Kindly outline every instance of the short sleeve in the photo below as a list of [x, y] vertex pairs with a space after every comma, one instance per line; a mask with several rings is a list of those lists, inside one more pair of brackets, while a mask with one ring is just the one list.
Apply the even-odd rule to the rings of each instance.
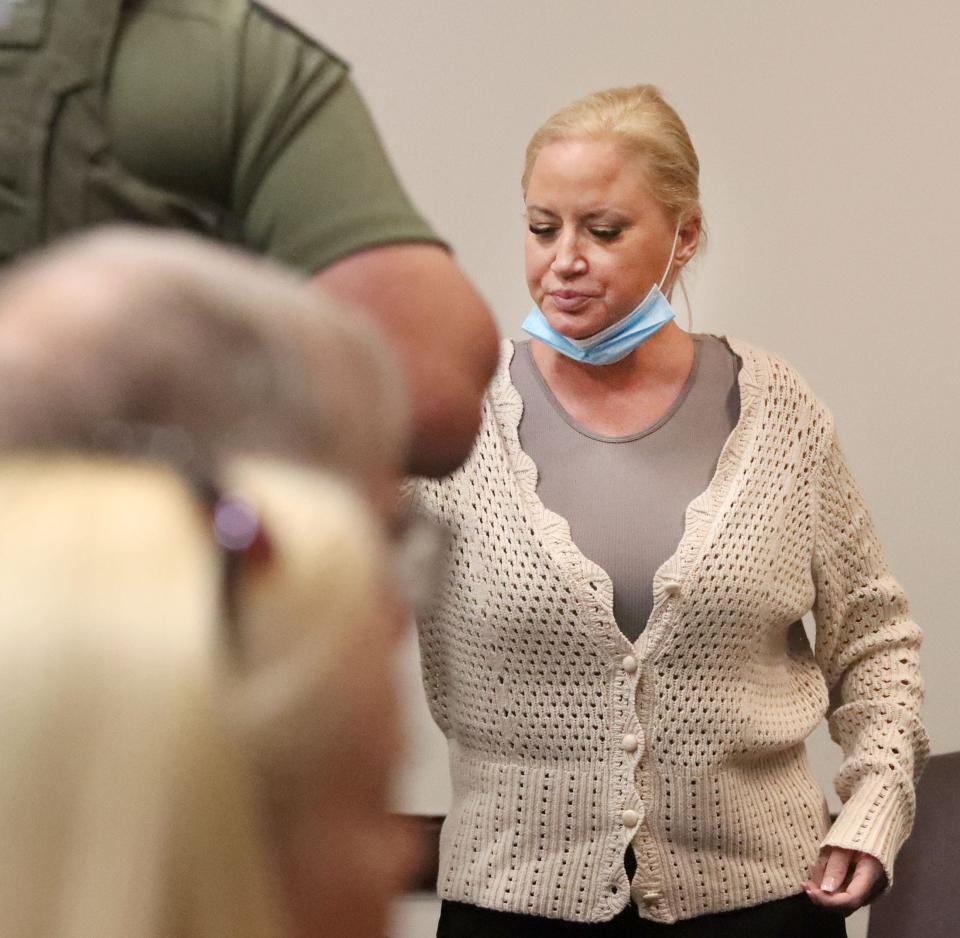
[[240, 225], [241, 240], [252, 249], [310, 273], [358, 251], [372, 247], [401, 242], [442, 242], [415, 210], [392, 169], [365, 104], [351, 80], [344, 62], [269, 12], [253, 4], [244, 30], [235, 173], [232, 188], [233, 208]]
[[357, 251], [397, 242], [442, 242], [414, 208], [392, 168], [369, 113], [341, 59], [269, 11], [246, 0], [146, 0], [127, 9], [115, 52], [107, 95], [112, 150], [124, 168], [142, 182], [192, 200], [225, 239], [309, 274]]

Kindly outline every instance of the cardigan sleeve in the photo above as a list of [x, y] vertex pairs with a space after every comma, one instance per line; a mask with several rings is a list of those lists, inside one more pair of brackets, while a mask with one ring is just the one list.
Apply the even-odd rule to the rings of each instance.
[[914, 786], [928, 754], [928, 739], [919, 717], [924, 692], [917, 662], [921, 631], [909, 615], [905, 593], [888, 569], [872, 521], [834, 435], [830, 435], [820, 472], [813, 571], [815, 586], [816, 655], [830, 691], [829, 725], [831, 737], [842, 747], [844, 758], [834, 783], [844, 805], [823, 844], [866, 852], [880, 860], [891, 884], [895, 856], [912, 828], [915, 804]]

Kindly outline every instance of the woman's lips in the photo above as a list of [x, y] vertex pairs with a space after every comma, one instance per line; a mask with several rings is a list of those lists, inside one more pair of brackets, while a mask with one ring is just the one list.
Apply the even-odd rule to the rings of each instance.
[[551, 299], [557, 309], [563, 312], [573, 312], [578, 310], [589, 303], [589, 301], [595, 298], [594, 295], [580, 293], [572, 291], [558, 291], [548, 293]]

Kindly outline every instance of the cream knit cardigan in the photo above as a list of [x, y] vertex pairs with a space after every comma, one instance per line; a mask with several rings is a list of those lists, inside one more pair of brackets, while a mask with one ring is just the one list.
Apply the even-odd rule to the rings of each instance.
[[[448, 582], [435, 613], [419, 625], [424, 679], [432, 715], [449, 740], [454, 803], [441, 832], [440, 896], [496, 909], [582, 922], [609, 920], [634, 897], [644, 918], [666, 923], [797, 894], [823, 842], [868, 852], [881, 860], [888, 874], [913, 821], [915, 778], [926, 756], [927, 740], [919, 718], [922, 694], [917, 655], [921, 632], [908, 615], [905, 596], [886, 565], [865, 506], [840, 452], [830, 414], [789, 366], [777, 358], [739, 343], [741, 412], [708, 488], [688, 506], [682, 542], [654, 576], [654, 608], [641, 638], [632, 646], [615, 625], [610, 577], [576, 549], [565, 521], [545, 508], [536, 494], [537, 469], [517, 443], [522, 401], [508, 378], [513, 346], [508, 342], [487, 399], [480, 438], [465, 466], [443, 481], [418, 480], [413, 489], [418, 508], [442, 520], [453, 532]], [[830, 830], [824, 799], [808, 767], [804, 740], [825, 715], [845, 757], [835, 783], [845, 806]], [[816, 624], [815, 652], [795, 622], [812, 609]], [[624, 852], [632, 842], [639, 866], [631, 885], [624, 870]]]

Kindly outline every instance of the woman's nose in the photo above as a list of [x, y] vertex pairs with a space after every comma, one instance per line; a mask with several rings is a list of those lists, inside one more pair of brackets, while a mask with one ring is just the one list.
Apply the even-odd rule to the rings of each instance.
[[568, 277], [578, 275], [586, 272], [587, 266], [586, 260], [580, 250], [579, 242], [574, 234], [569, 236], [561, 236], [555, 244], [555, 252], [553, 260], [550, 266], [552, 272], [561, 277]]

